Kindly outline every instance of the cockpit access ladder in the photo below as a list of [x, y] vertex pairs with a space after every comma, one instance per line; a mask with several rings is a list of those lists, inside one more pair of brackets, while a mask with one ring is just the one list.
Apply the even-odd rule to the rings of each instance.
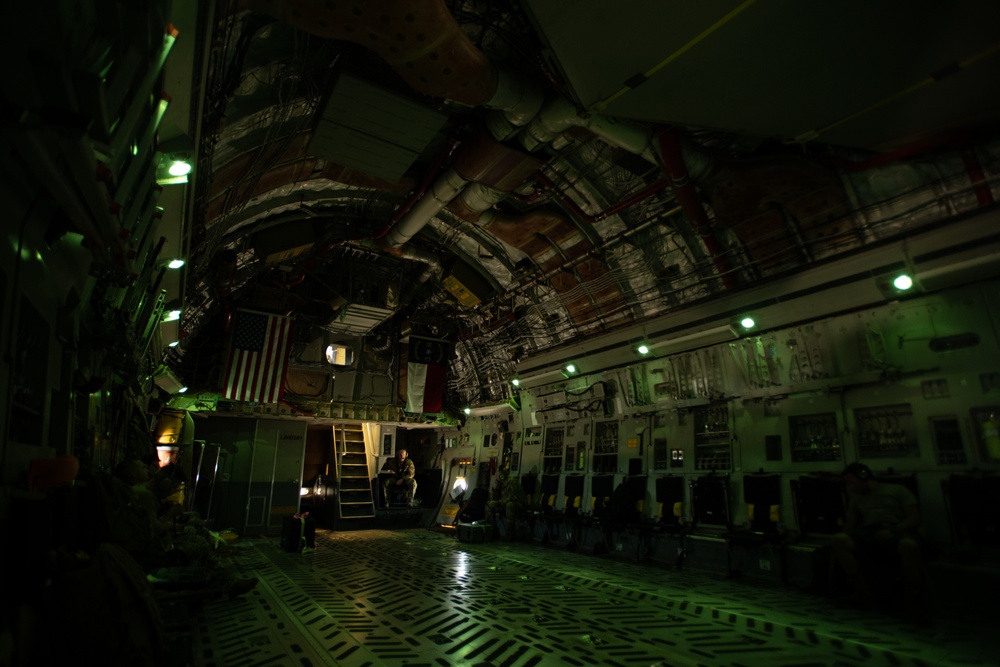
[[362, 424], [347, 424], [334, 425], [334, 438], [337, 452], [339, 481], [338, 504], [339, 519], [358, 519], [371, 518], [375, 516], [371, 482], [369, 475], [368, 455]]

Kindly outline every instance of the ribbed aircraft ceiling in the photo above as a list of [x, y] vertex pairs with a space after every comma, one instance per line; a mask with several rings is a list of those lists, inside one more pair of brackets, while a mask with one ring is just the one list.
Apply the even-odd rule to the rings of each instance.
[[[535, 1], [525, 3], [392, 0], [377, 2], [218, 2], [206, 42], [199, 152], [182, 348], [173, 353], [193, 385], [212, 386], [221, 364], [222, 335], [235, 308], [294, 313], [301, 345], [324, 329], [366, 334], [369, 346], [381, 350], [412, 330], [456, 341], [450, 388], [455, 403], [503, 401], [516, 364], [541, 351], [728, 295], [939, 220], [942, 211], [907, 196], [933, 180], [939, 196], [957, 179], [968, 181], [968, 157], [995, 162], [996, 150], [969, 151], [991, 139], [997, 118], [1000, 59], [989, 27], [998, 24], [1000, 8], [976, 3], [909, 3], [905, 12], [861, 2], [822, 7], [797, 2], [630, 3]], [[868, 178], [870, 167], [912, 158], [914, 178]]]

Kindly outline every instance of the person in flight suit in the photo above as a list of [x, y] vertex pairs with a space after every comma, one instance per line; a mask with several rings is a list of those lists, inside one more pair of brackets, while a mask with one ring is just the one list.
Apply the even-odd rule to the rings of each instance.
[[403, 487], [405, 501], [408, 506], [412, 503], [417, 486], [415, 478], [415, 466], [412, 460], [407, 457], [408, 451], [401, 447], [396, 453], [396, 457], [388, 462], [383, 472], [390, 473], [383, 481], [383, 488], [386, 507], [390, 503], [392, 490], [396, 487]]
[[843, 532], [834, 536], [831, 543], [833, 553], [850, 581], [856, 602], [868, 607], [878, 602], [864, 574], [863, 564], [866, 559], [891, 554], [897, 556], [902, 576], [907, 607], [912, 615], [923, 611], [922, 584], [923, 580], [920, 530], [921, 520], [917, 500], [907, 488], [898, 484], [883, 484], [876, 480], [869, 467], [860, 463], [851, 463], [842, 474], [849, 494], [849, 503]]

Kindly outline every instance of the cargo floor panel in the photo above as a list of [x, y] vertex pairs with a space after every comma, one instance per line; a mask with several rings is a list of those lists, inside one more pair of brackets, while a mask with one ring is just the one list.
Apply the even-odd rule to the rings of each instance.
[[1000, 644], [984, 618], [940, 611], [930, 628], [917, 628], [892, 615], [840, 608], [831, 600], [778, 585], [735, 581], [706, 573], [684, 571], [520, 543], [463, 543], [454, 536], [420, 529], [335, 532], [316, 530], [316, 550], [300, 554], [281, 552], [277, 538], [241, 538], [232, 559], [243, 574], [255, 573], [261, 583], [247, 595], [206, 605], [192, 624], [194, 664], [209, 667], [274, 664], [365, 666], [440, 665], [504, 665], [510, 667], [558, 664], [599, 665], [988, 665], [1000, 654]]

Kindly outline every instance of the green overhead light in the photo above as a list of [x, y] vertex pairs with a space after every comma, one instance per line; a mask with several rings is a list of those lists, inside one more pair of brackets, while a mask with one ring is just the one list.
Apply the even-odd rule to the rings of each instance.
[[469, 407], [465, 407], [463, 410], [464, 414], [469, 415], [471, 414], [471, 408]]
[[178, 269], [184, 266], [185, 261], [184, 259], [177, 258], [170, 260], [167, 264], [167, 268], [172, 269]]
[[575, 374], [577, 371], [577, 367], [572, 363], [565, 365], [565, 371], [569, 374]]
[[645, 344], [640, 344], [635, 350], [641, 355], [647, 355], [650, 351], [649, 347]]
[[755, 320], [751, 316], [746, 316], [741, 319], [740, 324], [743, 328], [748, 330], [754, 328], [756, 324]]
[[892, 284], [897, 290], [906, 291], [912, 288], [913, 284], [912, 278], [906, 274], [901, 274], [894, 278]]
[[514, 377], [511, 381], [511, 383], [514, 387], [518, 387], [520, 386], [520, 382], [519, 378]]
[[163, 319], [163, 322], [170, 322], [174, 321], [179, 320], [182, 312], [180, 309], [175, 309], [173, 310], [167, 311]]
[[902, 270], [892, 272], [875, 277], [876, 286], [886, 299], [894, 299], [908, 296], [917, 292], [919, 287], [916, 283], [912, 275]]

